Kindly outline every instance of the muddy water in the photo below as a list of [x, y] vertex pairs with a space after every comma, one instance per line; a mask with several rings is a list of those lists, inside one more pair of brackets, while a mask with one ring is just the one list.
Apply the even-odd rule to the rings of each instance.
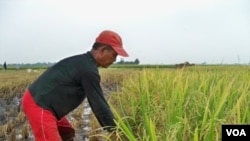
[[[23, 139], [22, 132], [22, 130], [25, 124], [27, 124], [27, 121], [20, 123], [17, 122], [17, 117], [20, 112], [21, 97], [16, 97], [7, 100], [3, 98], [0, 98], [0, 141], [34, 141], [34, 137], [29, 127], [28, 139]], [[89, 141], [89, 139], [87, 135], [88, 132], [92, 130], [90, 125], [91, 121], [91, 115], [92, 111], [88, 103], [87, 98], [83, 103], [83, 112], [81, 116], [81, 121], [82, 119], [83, 123], [80, 127], [76, 129], [76, 136], [73, 141]], [[1, 128], [5, 128], [7, 127], [3, 125], [6, 125], [9, 121], [13, 121], [13, 126], [14, 126], [8, 134], [1, 134], [1, 131], [6, 130]], [[104, 93], [105, 95], [109, 94], [113, 91], [115, 90], [111, 89], [108, 89], [104, 86]], [[69, 121], [73, 121], [74, 120], [73, 116], [70, 116], [70, 113], [68, 116]], [[97, 139], [100, 141], [105, 141], [102, 139]], [[18, 95], [21, 96], [21, 94]]]
[[[4, 125], [5, 124], [9, 121], [11, 120], [15, 122], [17, 116], [20, 111], [21, 98], [15, 97], [14, 96], [13, 100], [7, 100], [0, 98], [0, 125]], [[81, 116], [81, 121], [82, 119], [83, 123], [79, 128], [75, 129], [76, 133], [76, 135], [74, 139], [74, 141], [89, 141], [89, 139], [87, 133], [92, 130], [90, 125], [91, 121], [91, 115], [92, 111], [86, 98], [83, 103], [83, 112]], [[3, 136], [0, 136], [0, 141], [15, 141], [15, 139], [18, 141], [34, 141], [34, 137], [30, 129], [29, 127], [29, 129], [28, 138], [24, 139], [23, 138], [22, 133], [21, 129], [22, 131], [23, 125], [26, 123], [16, 123], [14, 126], [14, 127], [10, 133]], [[68, 118], [68, 120], [71, 121], [75, 120], [69, 113]], [[99, 141], [104, 141], [103, 139], [99, 139]]]
[[89, 141], [87, 134], [91, 129], [90, 123], [91, 119], [90, 121], [90, 116], [92, 111], [89, 105], [87, 100], [85, 100], [84, 103], [84, 107], [83, 111], [84, 111], [82, 115], [83, 125], [79, 128], [76, 130], [76, 136], [74, 140], [75, 141]]

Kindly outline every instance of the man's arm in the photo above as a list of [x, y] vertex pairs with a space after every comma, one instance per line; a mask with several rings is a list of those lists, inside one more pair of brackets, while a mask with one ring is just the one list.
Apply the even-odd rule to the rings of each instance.
[[99, 75], [92, 72], [90, 72], [86, 74], [82, 80], [82, 85], [86, 94], [89, 103], [98, 121], [102, 127], [104, 127], [105, 130], [112, 131], [112, 127], [113, 128], [116, 126], [114, 120], [114, 116], [103, 94], [103, 92], [100, 85], [100, 77]]

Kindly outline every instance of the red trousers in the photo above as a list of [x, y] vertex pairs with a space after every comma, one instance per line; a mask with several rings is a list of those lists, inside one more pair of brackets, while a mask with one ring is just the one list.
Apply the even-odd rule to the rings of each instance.
[[27, 91], [26, 90], [22, 99], [22, 108], [31, 126], [32, 131], [35, 138], [35, 141], [61, 141], [72, 140], [75, 135], [75, 131], [72, 126], [69, 122], [66, 117], [65, 117], [58, 121], [54, 115], [48, 110], [44, 109], [37, 105], [33, 99], [33, 98], [28, 90]]

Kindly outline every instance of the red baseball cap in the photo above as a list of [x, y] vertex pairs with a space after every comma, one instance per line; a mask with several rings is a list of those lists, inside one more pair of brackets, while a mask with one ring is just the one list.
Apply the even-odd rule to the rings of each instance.
[[103, 30], [105, 31], [102, 31], [96, 39], [96, 42], [105, 44], [109, 45], [114, 49], [117, 54], [124, 57], [128, 57], [128, 53], [124, 50], [121, 37], [116, 33], [112, 31], [108, 30]]

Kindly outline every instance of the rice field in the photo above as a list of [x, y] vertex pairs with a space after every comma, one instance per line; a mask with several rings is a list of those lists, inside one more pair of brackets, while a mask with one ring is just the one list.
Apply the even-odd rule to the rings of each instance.
[[117, 120], [120, 130], [127, 140], [134, 141], [138, 140], [149, 141], [165, 140], [170, 141], [221, 141], [221, 124], [250, 124], [250, 114], [249, 110], [250, 104], [250, 68], [241, 66], [213, 66], [211, 67], [196, 67], [180, 69], [176, 70], [172, 69], [145, 69], [136, 73], [131, 77], [127, 78], [123, 83], [122, 91], [117, 93], [112, 100], [120, 102], [113, 105], [113, 109], [117, 112]]
[[[194, 66], [180, 69], [168, 68], [143, 68], [137, 69], [129, 68], [119, 68], [101, 69], [100, 71], [102, 78], [102, 85], [108, 100], [116, 117], [117, 131], [113, 133], [104, 133], [97, 132], [100, 127], [93, 115], [91, 117], [91, 132], [88, 134], [89, 140], [132, 141], [160, 141], [164, 140], [171, 141], [221, 141], [221, 125], [226, 124], [250, 124], [250, 114], [249, 110], [250, 104], [250, 66]], [[0, 98], [5, 99], [20, 98], [24, 89], [37, 77], [41, 74], [43, 70], [34, 71], [29, 73], [25, 70], [18, 71], [14, 70], [10, 71], [0, 71]], [[16, 117], [9, 118], [5, 123], [1, 123], [1, 126], [6, 128], [0, 128], [0, 139], [3, 131], [5, 138], [10, 136], [10, 130], [8, 133], [6, 127], [10, 128], [9, 121], [12, 121], [12, 127], [16, 129], [15, 134], [24, 137], [30, 135], [23, 135], [25, 130], [29, 130], [29, 126], [21, 111], [16, 110]], [[71, 113], [73, 115], [82, 115], [82, 110], [80, 105], [79, 109]], [[81, 118], [75, 118], [74, 124], [77, 128], [77, 121], [84, 120]]]

